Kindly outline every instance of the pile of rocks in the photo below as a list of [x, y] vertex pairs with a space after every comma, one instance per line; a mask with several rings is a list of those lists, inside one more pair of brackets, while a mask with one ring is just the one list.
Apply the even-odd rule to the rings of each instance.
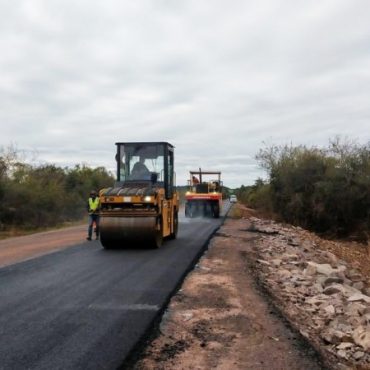
[[279, 306], [288, 318], [301, 333], [317, 347], [347, 366], [360, 365], [370, 369], [370, 294], [369, 283], [358, 270], [350, 266], [344, 261], [337, 258], [333, 253], [320, 249], [316, 243], [305, 238], [302, 228], [284, 226], [273, 222], [252, 217], [250, 226], [246, 231], [259, 233], [260, 237], [255, 243], [256, 267], [260, 280], [275, 299], [279, 300]]

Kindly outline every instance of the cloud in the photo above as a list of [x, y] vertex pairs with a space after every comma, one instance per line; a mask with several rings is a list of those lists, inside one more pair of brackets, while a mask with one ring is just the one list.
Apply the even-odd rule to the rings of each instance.
[[288, 0], [279, 1], [263, 0], [257, 2], [216, 0], [211, 3], [191, 0], [185, 2], [161, 1], [124, 2], [109, 0], [102, 2], [92, 1], [31, 0], [12, 3], [0, 0], [0, 122], [2, 130], [0, 145], [6, 146], [13, 143], [30, 152], [37, 151], [41, 161], [48, 161], [64, 166], [82, 162], [114, 169], [114, 143], [118, 141], [169, 141], [176, 146], [177, 182], [186, 182], [188, 169], [201, 167], [224, 172], [224, 184], [234, 187], [253, 183], [256, 178], [265, 175], [253, 158], [263, 142], [326, 145], [329, 139], [339, 134], [368, 141], [370, 66], [370, 51], [368, 46], [370, 4], [363, 0], [353, 2], [328, 0], [316, 3]]

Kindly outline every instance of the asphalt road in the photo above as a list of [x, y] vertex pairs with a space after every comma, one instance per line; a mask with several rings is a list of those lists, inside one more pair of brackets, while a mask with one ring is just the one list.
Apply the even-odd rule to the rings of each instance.
[[6, 267], [0, 269], [0, 369], [115, 369], [120, 366], [134, 347], [143, 337], [165, 305], [183, 277], [193, 265], [209, 238], [221, 223], [222, 219], [181, 219], [178, 240], [168, 241], [158, 250], [146, 249], [104, 250], [98, 241], [84, 243], [58, 252]]

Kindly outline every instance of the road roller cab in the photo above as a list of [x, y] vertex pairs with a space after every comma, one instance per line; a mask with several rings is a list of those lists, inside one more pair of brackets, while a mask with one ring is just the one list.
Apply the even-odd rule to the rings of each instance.
[[188, 190], [185, 195], [185, 216], [190, 218], [199, 216], [202, 217], [211, 217], [218, 218], [220, 214], [222, 205], [222, 189], [221, 172], [217, 171], [202, 171], [200, 168], [199, 171], [190, 171], [190, 180], [188, 180]]
[[114, 186], [100, 191], [101, 212], [100, 227], [100, 239], [104, 248], [123, 247], [134, 247], [138, 245], [160, 247], [164, 238], [176, 238], [178, 226], [178, 210], [179, 204], [178, 195], [175, 188], [174, 163], [174, 147], [166, 142], [136, 142], [128, 143], [118, 142], [117, 147], [116, 159], [117, 167], [117, 180]]

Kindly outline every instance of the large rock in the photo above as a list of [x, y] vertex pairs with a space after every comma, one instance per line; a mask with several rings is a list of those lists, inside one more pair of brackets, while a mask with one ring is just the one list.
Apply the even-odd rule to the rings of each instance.
[[352, 280], [354, 282], [358, 282], [363, 280], [363, 278], [361, 274], [356, 270], [354, 269], [352, 269], [348, 271], [347, 274], [351, 281]]
[[272, 259], [271, 262], [273, 266], [278, 267], [281, 265], [282, 261], [281, 259]]
[[349, 335], [339, 330], [336, 330], [332, 328], [328, 328], [323, 332], [321, 334], [322, 339], [326, 342], [332, 344], [339, 344], [345, 341], [349, 341], [350, 337], [349, 339]]
[[353, 354], [353, 358], [356, 360], [360, 360], [365, 354], [365, 353], [361, 351], [357, 351]]
[[360, 346], [366, 350], [370, 350], [370, 328], [362, 326], [359, 326], [359, 327], [355, 329], [352, 335], [352, 337], [355, 343]]
[[358, 281], [357, 283], [356, 281], [353, 285], [353, 287], [361, 291], [363, 290], [365, 286], [363, 282], [362, 281]]
[[356, 293], [352, 295], [346, 300], [349, 302], [363, 301], [367, 303], [370, 303], [370, 297], [365, 295], [361, 293]]
[[322, 287], [327, 287], [328, 285], [335, 284], [343, 284], [344, 280], [340, 277], [336, 276], [332, 277], [329, 277], [324, 280], [322, 284], [324, 286]]
[[324, 310], [325, 311], [327, 315], [331, 316], [330, 317], [335, 315], [335, 307], [333, 305], [329, 305], [325, 307]]
[[344, 292], [344, 288], [343, 285], [339, 284], [334, 284], [327, 286], [323, 291], [323, 293], [327, 295], [332, 295], [338, 293], [342, 293]]
[[363, 324], [366, 325], [370, 325], [370, 313], [365, 313], [362, 317]]
[[346, 350], [351, 348], [354, 347], [354, 344], [350, 342], [343, 342], [336, 347], [339, 350]]
[[328, 259], [331, 265], [332, 265], [336, 266], [338, 263], [338, 258], [332, 253], [328, 251], [327, 252], [326, 250], [325, 255]]
[[343, 292], [345, 296], [346, 297], [348, 298], [352, 296], [357, 295], [357, 294], [362, 295], [361, 291], [360, 291], [353, 287], [347, 284], [343, 284]]
[[304, 275], [309, 276], [313, 276], [317, 274], [317, 270], [316, 266], [315, 266], [312, 264], [308, 264], [305, 270], [303, 271]]
[[331, 273], [335, 271], [329, 264], [319, 264], [312, 261], [310, 261], [306, 263], [308, 264], [306, 265], [311, 266], [317, 267], [316, 268], [317, 273], [322, 274], [328, 276], [330, 276]]
[[287, 279], [291, 278], [292, 274], [289, 270], [285, 269], [282, 269], [278, 271], [277, 274], [280, 278], [284, 280]]
[[358, 302], [353, 302], [355, 303], [350, 303], [345, 307], [344, 311], [345, 315], [350, 316], [360, 316], [364, 315], [366, 308], [366, 306], [365, 305]]

